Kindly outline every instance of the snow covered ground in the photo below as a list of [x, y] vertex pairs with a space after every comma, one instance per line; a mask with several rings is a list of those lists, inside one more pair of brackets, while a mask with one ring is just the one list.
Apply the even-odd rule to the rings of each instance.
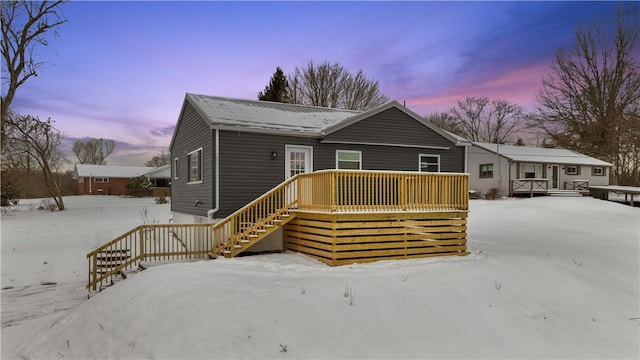
[[590, 198], [546, 197], [492, 201], [472, 200], [469, 221], [469, 256], [381, 262], [332, 268], [301, 255], [286, 253], [153, 266], [88, 299], [84, 287], [87, 277], [86, 252], [143, 222], [140, 210], [146, 208], [148, 221], [166, 222], [170, 218], [169, 205], [155, 205], [152, 199], [127, 199], [116, 197], [69, 197], [66, 212], [29, 211], [25, 201], [19, 208], [2, 215], [2, 358], [84, 359], [89, 358], [582, 358], [640, 358], [640, 209]]

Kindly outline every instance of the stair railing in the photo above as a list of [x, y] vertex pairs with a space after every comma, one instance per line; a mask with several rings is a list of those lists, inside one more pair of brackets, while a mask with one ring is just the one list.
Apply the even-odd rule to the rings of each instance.
[[115, 277], [123, 276], [124, 272], [137, 269], [141, 262], [148, 261], [167, 261], [191, 259], [204, 257], [213, 249], [212, 224], [153, 224], [141, 225], [125, 233], [87, 254], [89, 261], [89, 281], [86, 288], [95, 292], [100, 287], [112, 283]]
[[238, 210], [219, 222], [213, 225], [213, 237], [216, 243], [216, 247], [214, 252], [216, 255], [223, 254], [234, 256], [244, 250], [249, 242], [244, 242], [241, 240], [248, 240], [249, 236], [272, 226], [277, 226], [283, 216], [289, 216], [289, 211], [296, 208], [298, 196], [297, 191], [297, 175], [288, 179], [269, 191]]

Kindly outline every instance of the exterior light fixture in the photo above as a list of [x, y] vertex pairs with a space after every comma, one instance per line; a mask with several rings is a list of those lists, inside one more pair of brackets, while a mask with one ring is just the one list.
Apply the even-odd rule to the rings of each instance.
[[272, 151], [270, 155], [272, 157], [270, 158], [274, 160], [276, 159], [278, 155], [276, 151]]

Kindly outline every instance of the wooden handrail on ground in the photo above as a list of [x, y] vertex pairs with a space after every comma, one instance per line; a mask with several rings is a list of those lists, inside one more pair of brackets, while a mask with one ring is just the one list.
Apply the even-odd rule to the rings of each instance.
[[182, 260], [203, 257], [213, 249], [213, 242], [211, 229], [213, 224], [155, 224], [141, 225], [123, 234], [106, 244], [87, 254], [89, 261], [89, 281], [86, 288], [95, 291], [100, 287], [111, 283], [114, 277], [126, 271], [137, 269], [141, 261], [163, 261]]

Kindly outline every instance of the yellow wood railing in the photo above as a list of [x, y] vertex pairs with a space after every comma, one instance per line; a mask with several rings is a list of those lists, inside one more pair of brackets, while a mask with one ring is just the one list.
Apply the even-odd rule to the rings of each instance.
[[89, 281], [86, 288], [94, 291], [112, 281], [113, 277], [126, 271], [136, 269], [141, 261], [171, 261], [198, 258], [204, 257], [214, 246], [211, 229], [214, 224], [153, 224], [149, 225], [141, 225], [127, 232], [87, 254], [89, 261]]
[[468, 174], [325, 170], [312, 173], [300, 174], [289, 179], [217, 223], [191, 224], [163, 224], [141, 225], [87, 254], [89, 261], [89, 281], [86, 288], [94, 291], [112, 281], [113, 277], [126, 271], [137, 268], [141, 261], [171, 261], [205, 257], [209, 254], [216, 255], [234, 256], [250, 247], [294, 216], [293, 209], [328, 212], [389, 211], [464, 211], [468, 209]]
[[468, 174], [445, 173], [390, 172], [384, 171], [351, 171], [327, 170], [298, 175], [298, 210], [305, 210], [335, 212], [376, 211], [426, 211], [467, 210], [469, 198], [468, 189]]
[[289, 211], [295, 208], [297, 203], [296, 190], [296, 177], [294, 176], [233, 213], [213, 226], [213, 236], [216, 241], [216, 254], [224, 253], [234, 256], [258, 240], [252, 240], [252, 235], [261, 238], [259, 234], [267, 232], [269, 228], [277, 227], [282, 218], [289, 215]]

